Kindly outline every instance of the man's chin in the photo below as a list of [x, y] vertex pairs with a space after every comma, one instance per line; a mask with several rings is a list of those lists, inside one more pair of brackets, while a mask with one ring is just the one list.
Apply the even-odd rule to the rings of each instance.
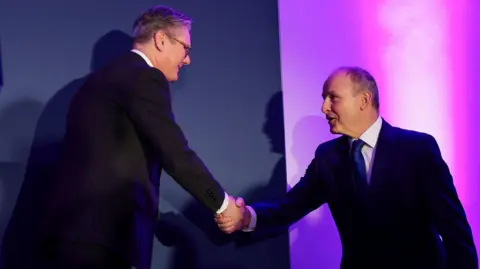
[[171, 77], [167, 78], [168, 82], [170, 82], [170, 83], [178, 81], [178, 76], [174, 76], [176, 77]]
[[334, 126], [332, 127], [330, 127], [330, 132], [333, 134], [341, 134], [339, 130]]
[[171, 74], [166, 75], [166, 78], [168, 82], [176, 82], [179, 78], [178, 72], [176, 73], [172, 72]]

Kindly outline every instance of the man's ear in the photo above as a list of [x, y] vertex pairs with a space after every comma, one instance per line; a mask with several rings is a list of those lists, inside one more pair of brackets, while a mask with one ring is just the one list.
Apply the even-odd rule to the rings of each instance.
[[367, 91], [363, 91], [361, 94], [361, 110], [365, 110], [372, 102], [372, 96], [371, 92]]
[[153, 39], [155, 47], [160, 51], [163, 51], [165, 46], [165, 42], [166, 36], [164, 32], [159, 31], [154, 34]]

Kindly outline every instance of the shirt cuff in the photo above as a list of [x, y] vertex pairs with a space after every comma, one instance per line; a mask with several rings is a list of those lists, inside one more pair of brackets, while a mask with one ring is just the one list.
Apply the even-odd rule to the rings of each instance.
[[246, 206], [247, 209], [249, 210], [251, 217], [250, 223], [247, 228], [246, 228], [241, 231], [245, 232], [252, 232], [254, 231], [256, 227], [257, 217], [255, 210], [250, 206]]
[[229, 197], [227, 193], [225, 191], [225, 196], [222, 206], [218, 209], [216, 213], [219, 214], [223, 213], [227, 208], [228, 206], [229, 201]]

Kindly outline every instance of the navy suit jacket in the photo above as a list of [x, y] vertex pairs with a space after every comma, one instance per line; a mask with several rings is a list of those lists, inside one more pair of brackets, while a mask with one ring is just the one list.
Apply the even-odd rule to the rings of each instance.
[[292, 224], [324, 203], [328, 203], [341, 237], [343, 254], [341, 268], [383, 268], [474, 269], [478, 269], [478, 261], [471, 230], [461, 203], [458, 198], [448, 166], [443, 160], [436, 140], [430, 135], [393, 127], [384, 120], [377, 143], [370, 182], [366, 193], [361, 194], [354, 184], [349, 163], [349, 147], [348, 137], [343, 136], [322, 144], [316, 150], [315, 157], [309, 165], [303, 178], [283, 197], [275, 201], [251, 204], [257, 215], [256, 230], [260, 232]]

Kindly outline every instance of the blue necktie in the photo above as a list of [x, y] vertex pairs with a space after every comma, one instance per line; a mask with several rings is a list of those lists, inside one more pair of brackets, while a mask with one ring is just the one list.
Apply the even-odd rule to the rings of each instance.
[[355, 183], [355, 185], [359, 187], [362, 191], [366, 188], [367, 184], [367, 174], [365, 161], [362, 154], [361, 150], [366, 143], [360, 139], [356, 139], [358, 140], [353, 141], [350, 156], [352, 161], [353, 167], [353, 172]]

